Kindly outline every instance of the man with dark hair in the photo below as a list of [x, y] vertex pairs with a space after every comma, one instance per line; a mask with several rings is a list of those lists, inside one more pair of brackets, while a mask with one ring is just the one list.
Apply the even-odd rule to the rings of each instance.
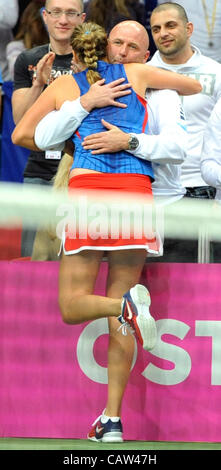
[[[221, 3], [217, 0], [179, 0], [178, 3], [184, 8], [189, 19], [194, 25], [194, 30], [192, 36], [192, 43], [200, 49], [201, 53], [221, 63], [221, 30], [220, 26], [221, 22]], [[159, 5], [166, 3], [164, 0], [158, 0]], [[170, 3], [175, 4], [172, 0]]]
[[[193, 30], [193, 25], [188, 19], [183, 7], [178, 4], [171, 2], [167, 2], [153, 9], [151, 17], [151, 29], [154, 41], [158, 50], [154, 55], [150, 63], [152, 65], [185, 74], [199, 79], [203, 88], [202, 92], [197, 96], [183, 97], [183, 106], [186, 117], [189, 136], [189, 141], [187, 157], [182, 165], [182, 172], [181, 177], [183, 185], [186, 187], [186, 196], [194, 198], [207, 199], [215, 198], [215, 189], [206, 185], [201, 175], [200, 164], [203, 136], [206, 125], [213, 108], [221, 95], [221, 65], [212, 59], [201, 54], [200, 50], [191, 44], [191, 37]], [[197, 253], [197, 241], [172, 240], [168, 240], [164, 246], [165, 250], [164, 260], [178, 262], [203, 262], [209, 259], [208, 245], [202, 256], [201, 244], [199, 244]]]
[[152, 12], [152, 14], [155, 13], [164, 11], [168, 10], [168, 4], [172, 4], [173, 3], [172, 7], [177, 11], [179, 16], [183, 19], [183, 21], [187, 23], [189, 20], [186, 12], [182, 5], [178, 4], [180, 3], [172, 2], [164, 2], [160, 3], [159, 1], [160, 4], [156, 6]]

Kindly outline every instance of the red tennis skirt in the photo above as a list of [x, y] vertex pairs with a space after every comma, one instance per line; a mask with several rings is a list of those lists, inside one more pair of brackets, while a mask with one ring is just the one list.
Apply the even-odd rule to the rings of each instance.
[[78, 253], [83, 250], [104, 250], [102, 251], [129, 249], [144, 249], [154, 256], [159, 254], [159, 244], [156, 238], [153, 221], [153, 198], [150, 178], [144, 175], [130, 174], [89, 173], [72, 177], [69, 182], [69, 194], [74, 197], [75, 207], [72, 219], [68, 221], [63, 234], [63, 250], [66, 255]]

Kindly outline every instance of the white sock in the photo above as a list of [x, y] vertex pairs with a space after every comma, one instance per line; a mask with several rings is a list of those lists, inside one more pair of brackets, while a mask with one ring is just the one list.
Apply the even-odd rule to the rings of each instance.
[[120, 419], [120, 417], [115, 417], [111, 416], [111, 417], [104, 414], [102, 414], [101, 418], [101, 422], [105, 424], [106, 422], [107, 424], [107, 422], [110, 418], [112, 422], [118, 422]]

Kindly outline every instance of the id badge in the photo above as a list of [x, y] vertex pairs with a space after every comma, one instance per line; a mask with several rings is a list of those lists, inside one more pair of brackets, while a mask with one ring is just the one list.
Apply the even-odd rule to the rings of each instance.
[[60, 151], [53, 150], [49, 150], [45, 152], [45, 159], [47, 159], [60, 160], [61, 158], [62, 152]]

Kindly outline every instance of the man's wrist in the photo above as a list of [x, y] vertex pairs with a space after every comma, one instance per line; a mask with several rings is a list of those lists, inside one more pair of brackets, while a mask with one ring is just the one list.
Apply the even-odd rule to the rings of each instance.
[[96, 102], [95, 104], [93, 96], [92, 99], [90, 93], [90, 92], [88, 92], [86, 93], [80, 97], [80, 102], [82, 107], [88, 112], [90, 112], [95, 106], [96, 108]]
[[37, 90], [37, 89], [41, 92], [43, 91], [45, 84], [41, 83], [40, 84], [36, 78], [33, 82], [32, 87], [33, 88]]
[[139, 145], [139, 141], [136, 135], [134, 134], [128, 134], [128, 145], [127, 150], [128, 150], [132, 151], [137, 149]]

